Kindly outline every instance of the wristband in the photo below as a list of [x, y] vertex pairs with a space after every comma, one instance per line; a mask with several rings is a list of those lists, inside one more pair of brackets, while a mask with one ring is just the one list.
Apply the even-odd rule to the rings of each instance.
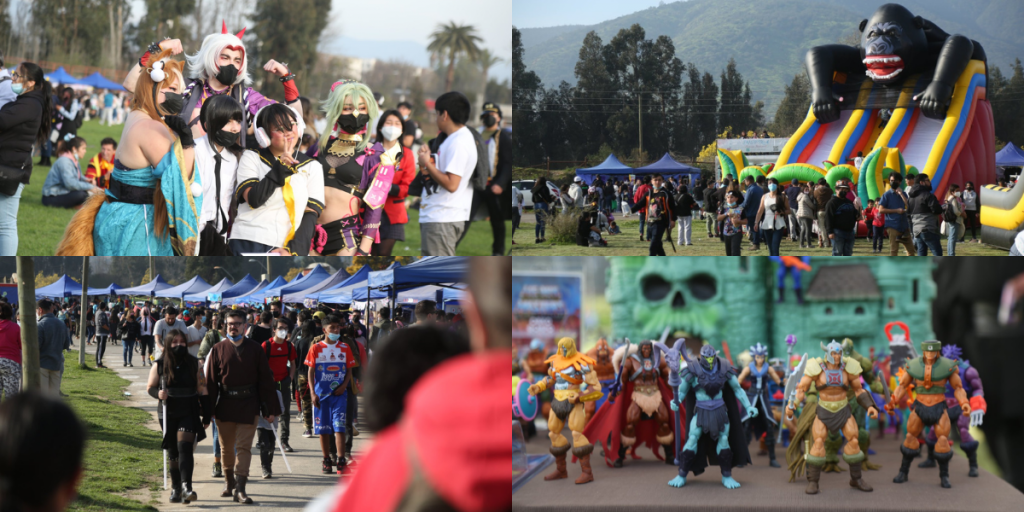
[[148, 66], [148, 62], [151, 55], [151, 54], [148, 50], [146, 53], [145, 52], [141, 58], [140, 56], [139, 65], [141, 68], [145, 68]]
[[293, 73], [288, 72], [290, 73], [284, 76], [285, 77], [280, 77], [279, 80], [283, 83], [294, 80], [294, 78], [297, 76]]

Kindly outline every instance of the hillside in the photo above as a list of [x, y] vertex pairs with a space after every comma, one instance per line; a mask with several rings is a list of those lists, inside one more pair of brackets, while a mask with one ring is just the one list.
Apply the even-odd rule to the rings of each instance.
[[[648, 40], [667, 34], [676, 45], [676, 54], [684, 63], [693, 62], [702, 71], [710, 71], [716, 79], [730, 57], [736, 58], [739, 70], [750, 83], [754, 98], [764, 100], [768, 115], [773, 115], [787, 85], [803, 68], [803, 59], [807, 49], [816, 45], [832, 43], [856, 32], [857, 24], [884, 2], [876, 0], [691, 0], [650, 8], [595, 25], [520, 29], [523, 35], [526, 65], [539, 75], [546, 87], [553, 87], [563, 80], [575, 84], [573, 72], [583, 38], [591, 30], [596, 31], [605, 44], [620, 30], [637, 23], [644, 27]], [[1005, 69], [1018, 57], [1024, 58], [1024, 32], [1017, 28], [1024, 19], [1024, 3], [1019, 0], [903, 0], [903, 4], [914, 13], [929, 19], [948, 32], [965, 34], [983, 45], [991, 63]]]

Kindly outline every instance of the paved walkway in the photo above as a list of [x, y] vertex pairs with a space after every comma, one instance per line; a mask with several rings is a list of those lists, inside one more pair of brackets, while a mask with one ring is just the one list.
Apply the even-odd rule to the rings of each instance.
[[[301, 416], [296, 410], [296, 405], [292, 403], [290, 444], [295, 451], [286, 455], [293, 471], [288, 472], [279, 449], [275, 454], [273, 462], [273, 479], [262, 479], [258, 448], [253, 448], [247, 493], [262, 510], [281, 511], [302, 511], [309, 501], [336, 485], [339, 477], [335, 474], [327, 475], [322, 473], [322, 457], [318, 438], [306, 438], [301, 435], [303, 431]], [[176, 511], [200, 508], [218, 510], [241, 506], [229, 498], [219, 497], [224, 485], [224, 478], [211, 478], [213, 459], [212, 428], [207, 430], [207, 437], [196, 448], [193, 487], [200, 499], [187, 505], [169, 503], [169, 490], [160, 491], [159, 510]], [[141, 357], [137, 352], [133, 356], [133, 367], [123, 367], [123, 346], [108, 343], [103, 358], [104, 364], [131, 383], [125, 390], [132, 396], [125, 396], [122, 405], [136, 407], [151, 413], [153, 420], [149, 425], [153, 430], [160, 431], [157, 415], [157, 401], [148, 395], [145, 388], [151, 366], [143, 366]], [[356, 423], [361, 435], [355, 438], [353, 453], [356, 459], [367, 450], [373, 436], [361, 421]], [[94, 366], [96, 345], [86, 345], [86, 361], [89, 366]], [[363, 418], [361, 402], [358, 417]], [[78, 345], [77, 337], [73, 340]]]

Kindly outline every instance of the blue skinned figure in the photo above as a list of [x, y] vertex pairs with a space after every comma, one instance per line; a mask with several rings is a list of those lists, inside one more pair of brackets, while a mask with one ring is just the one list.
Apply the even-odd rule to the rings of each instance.
[[[713, 347], [704, 344], [696, 361], [692, 361], [683, 356], [687, 366], [680, 371], [679, 397], [683, 397], [685, 409], [690, 420], [687, 440], [678, 457], [678, 475], [668, 483], [672, 487], [684, 487], [687, 475], [690, 471], [699, 476], [708, 465], [720, 465], [723, 486], [732, 490], [741, 486], [731, 475], [731, 469], [751, 463], [742, 425], [743, 418], [736, 405], [739, 399], [750, 419], [757, 416], [758, 410], [751, 405], [737, 378], [737, 371], [729, 362], [719, 357]], [[671, 405], [673, 410], [679, 410], [679, 402], [673, 401]]]
[[812, 270], [809, 264], [810, 257], [805, 256], [801, 257], [791, 256], [771, 256], [770, 259], [778, 263], [779, 267], [777, 273], [777, 285], [779, 292], [778, 304], [784, 302], [785, 279], [787, 274], [792, 276], [793, 280], [794, 291], [798, 304], [804, 304], [802, 284], [801, 283], [801, 273]]

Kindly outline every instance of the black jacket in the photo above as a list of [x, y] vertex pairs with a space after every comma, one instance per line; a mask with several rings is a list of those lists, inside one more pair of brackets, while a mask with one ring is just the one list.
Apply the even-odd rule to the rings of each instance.
[[689, 192], [680, 193], [675, 196], [676, 203], [675, 210], [677, 217], [690, 217], [692, 214], [692, 209], [696, 206], [696, 202]]
[[939, 216], [942, 212], [942, 207], [938, 200], [934, 195], [930, 186], [926, 188], [919, 184], [912, 187], [908, 194], [909, 199], [908, 201], [907, 210], [913, 233], [931, 232], [935, 233], [939, 233]]
[[[657, 222], [668, 226], [671, 221], [676, 220], [677, 216], [674, 211], [675, 207], [675, 199], [664, 186], [657, 191], [649, 190], [641, 201], [635, 204], [632, 208], [632, 212], [636, 213], [639, 212], [647, 218], [647, 222]], [[657, 218], [652, 220], [650, 214], [651, 214], [651, 204], [656, 205]]]
[[20, 95], [13, 101], [4, 105], [0, 110], [0, 165], [22, 170], [17, 176], [7, 176], [10, 171], [2, 173], [10, 180], [27, 184], [32, 169], [31, 160], [32, 149], [39, 129], [42, 122], [44, 97], [41, 91], [35, 90]]
[[498, 150], [496, 153], [497, 160], [495, 174], [490, 180], [490, 184], [496, 184], [502, 187], [503, 191], [508, 189], [512, 174], [512, 168], [513, 142], [511, 130], [498, 130]]
[[839, 195], [834, 195], [828, 202], [825, 208], [825, 229], [828, 234], [833, 234], [835, 230], [850, 231], [856, 228], [859, 213], [853, 202]]

